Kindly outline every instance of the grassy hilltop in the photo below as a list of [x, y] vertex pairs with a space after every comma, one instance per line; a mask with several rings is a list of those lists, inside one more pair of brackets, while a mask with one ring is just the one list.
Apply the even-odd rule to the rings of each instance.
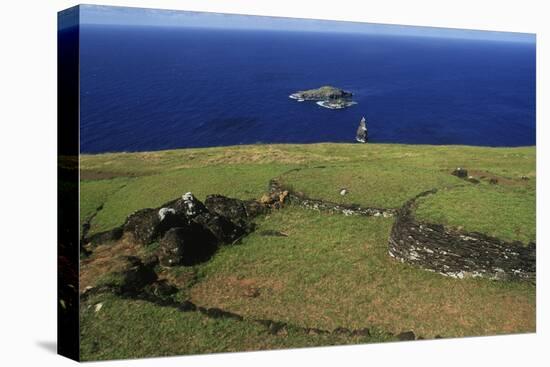
[[[177, 267], [162, 271], [179, 289], [178, 297], [206, 307], [216, 307], [243, 315], [245, 320], [213, 320], [199, 314], [181, 312], [142, 301], [119, 298], [111, 294], [98, 294], [86, 300], [81, 307], [83, 359], [99, 359], [323, 345], [394, 340], [390, 333], [411, 330], [426, 338], [528, 332], [535, 330], [535, 286], [526, 283], [496, 282], [484, 279], [452, 279], [397, 262], [387, 255], [387, 240], [394, 218], [372, 217], [346, 217], [289, 206], [256, 220], [258, 229], [235, 246], [222, 247], [209, 262], [189, 267]], [[276, 178], [285, 185], [312, 198], [380, 208], [397, 208], [418, 193], [438, 187], [438, 194], [421, 199], [416, 215], [419, 219], [469, 231], [478, 231], [510, 241], [535, 242], [535, 147], [503, 148], [377, 144], [313, 144], [309, 145], [259, 145], [137, 153], [86, 155], [81, 156], [81, 221], [90, 223], [90, 234], [107, 230], [123, 223], [127, 215], [138, 209], [156, 207], [189, 191], [202, 200], [210, 193], [245, 199], [258, 198], [266, 191], [269, 179]], [[277, 320], [301, 327], [314, 327], [324, 329], [370, 327], [371, 336], [307, 335], [291, 329], [282, 334], [271, 335], [247, 318]], [[113, 256], [119, 251], [134, 251], [126, 245], [112, 244], [99, 247], [90, 257]], [[464, 167], [480, 183], [476, 184], [449, 174], [457, 167]], [[281, 231], [286, 236], [264, 236], [267, 231]], [[103, 304], [98, 312], [91, 306]], [[253, 297], [247, 296], [251, 291], [259, 293]], [[349, 193], [340, 196], [342, 187]]]

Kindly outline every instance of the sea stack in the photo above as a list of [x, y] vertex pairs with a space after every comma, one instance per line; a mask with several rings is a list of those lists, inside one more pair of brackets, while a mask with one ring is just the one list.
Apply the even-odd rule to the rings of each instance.
[[357, 141], [362, 143], [366, 143], [368, 139], [368, 134], [366, 124], [366, 120], [364, 116], [363, 116], [360, 122], [358, 129], [357, 128], [356, 139]]

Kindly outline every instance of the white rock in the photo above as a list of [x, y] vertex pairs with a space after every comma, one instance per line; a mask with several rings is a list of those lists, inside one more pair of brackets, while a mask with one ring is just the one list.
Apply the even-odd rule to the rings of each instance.
[[196, 200], [194, 196], [191, 192], [187, 192], [182, 196], [182, 200], [183, 200], [186, 206], [186, 215], [187, 215], [191, 216], [196, 214], [195, 209], [195, 200]]
[[99, 303], [97, 305], [96, 303], [94, 310], [96, 311], [94, 312], [99, 312], [101, 309], [103, 305], [103, 303]]
[[161, 221], [164, 220], [164, 219], [168, 213], [174, 214], [176, 213], [174, 209], [170, 208], [161, 208], [158, 213], [159, 217]]

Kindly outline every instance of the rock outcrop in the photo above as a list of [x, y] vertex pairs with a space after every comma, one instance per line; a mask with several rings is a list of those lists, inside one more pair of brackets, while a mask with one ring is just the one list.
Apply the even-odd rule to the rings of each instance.
[[365, 117], [362, 117], [358, 128], [356, 134], [356, 141], [363, 143], [366, 143], [368, 139], [368, 133], [366, 125], [366, 121]]
[[[268, 211], [270, 207], [255, 200], [243, 200], [231, 198], [220, 195], [209, 195], [203, 203], [188, 192], [178, 199], [169, 202], [157, 208], [148, 208], [139, 210], [129, 215], [124, 224], [118, 231], [130, 236], [134, 242], [145, 246], [155, 242], [159, 243], [159, 258], [161, 265], [167, 266], [182, 265], [189, 265], [207, 260], [216, 250], [220, 246], [234, 243], [242, 237], [255, 229], [253, 218]], [[104, 233], [99, 238], [113, 238], [112, 233]]]
[[467, 178], [468, 176], [468, 172], [466, 169], [459, 167], [455, 169], [450, 173], [453, 175], [460, 178]]
[[160, 264], [164, 266], [189, 265], [208, 260], [216, 250], [219, 244], [216, 237], [206, 228], [198, 224], [192, 222], [184, 227], [175, 227], [168, 230], [159, 242], [159, 256]]

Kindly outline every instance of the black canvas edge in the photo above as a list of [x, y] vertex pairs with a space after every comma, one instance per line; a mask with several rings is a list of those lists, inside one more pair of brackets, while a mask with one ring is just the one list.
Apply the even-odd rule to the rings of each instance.
[[57, 239], [57, 353], [73, 360], [80, 361], [79, 304], [79, 261], [80, 256], [79, 173], [79, 28], [80, 9], [79, 5], [59, 12], [57, 16], [58, 20], [57, 39], [57, 137], [58, 141], [57, 150], [57, 221]]

